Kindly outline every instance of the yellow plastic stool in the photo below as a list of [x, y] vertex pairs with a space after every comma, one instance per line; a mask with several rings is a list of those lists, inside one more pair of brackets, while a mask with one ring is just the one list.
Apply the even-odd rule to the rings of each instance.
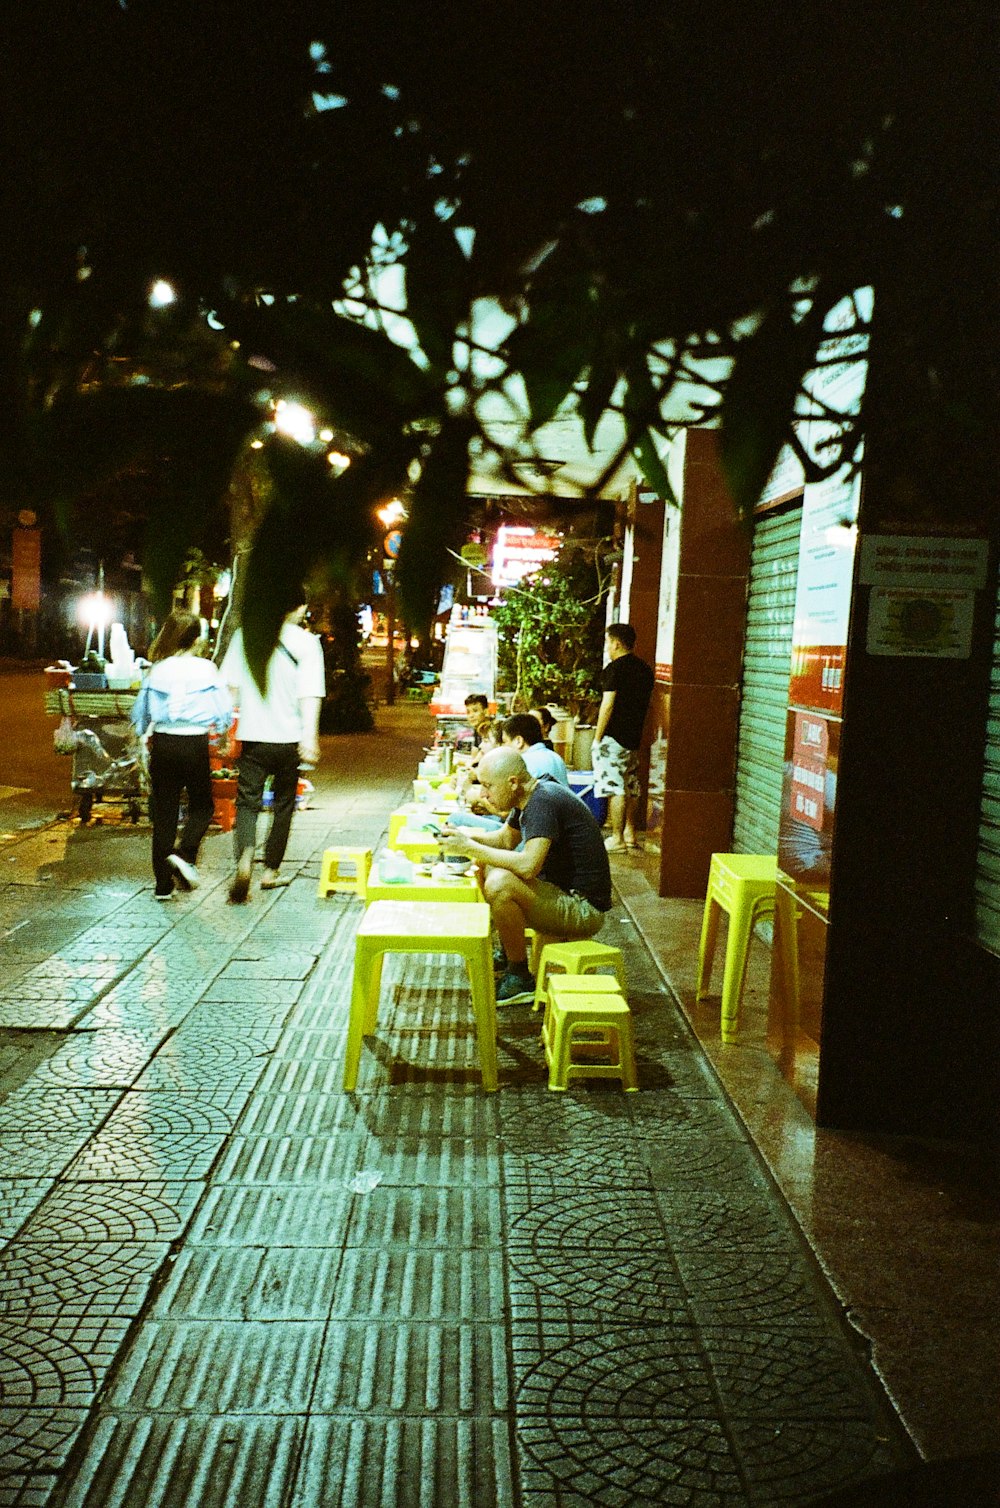
[[627, 998], [626, 978], [622, 954], [619, 948], [588, 939], [580, 939], [569, 941], [548, 943], [541, 949], [537, 968], [533, 970], [536, 976], [536, 990], [533, 1010], [538, 1011], [547, 998], [546, 980], [550, 971], [560, 971], [568, 976], [585, 975], [593, 976], [601, 968], [612, 968], [621, 994]]
[[528, 949], [527, 956], [530, 972], [537, 976], [541, 957], [546, 947], [567, 941], [565, 937], [558, 935], [541, 933], [529, 926], [524, 929]]
[[700, 940], [696, 998], [703, 999], [708, 993], [715, 950], [720, 912], [725, 911], [729, 917], [721, 1005], [721, 1035], [724, 1042], [735, 1041], [752, 930], [761, 916], [774, 912], [777, 865], [776, 856], [732, 853], [713, 853]]
[[[558, 981], [560, 996], [565, 1002], [574, 996], [599, 995], [622, 996], [616, 977], [609, 975], [577, 975], [561, 974], [553, 977], [552, 983]], [[551, 997], [548, 991], [545, 997], [545, 1009], [541, 1030], [541, 1039], [545, 1047], [550, 1046], [551, 1020]]]
[[[333, 847], [324, 850], [317, 892], [318, 898], [324, 898], [333, 891], [353, 891], [365, 900], [368, 876], [371, 866], [372, 857], [370, 848], [352, 847]], [[352, 864], [353, 869], [343, 873], [340, 866], [345, 862]]]
[[[627, 1003], [619, 994], [601, 991], [585, 992], [561, 989], [562, 981], [553, 981], [550, 993], [550, 1027], [546, 1055], [549, 1066], [549, 1090], [567, 1090], [570, 1078], [619, 1078], [626, 1092], [638, 1090], [631, 1013]], [[574, 1057], [574, 1047], [585, 1052], [596, 1050], [608, 1053], [613, 1059], [608, 1063], [581, 1062]]]
[[496, 1010], [492, 955], [490, 914], [487, 906], [444, 902], [376, 901], [368, 908], [359, 927], [355, 944], [355, 961], [343, 1081], [344, 1091], [355, 1090], [363, 1038], [376, 1030], [383, 960], [388, 953], [460, 954], [469, 974], [483, 1087], [487, 1091], [497, 1090]]

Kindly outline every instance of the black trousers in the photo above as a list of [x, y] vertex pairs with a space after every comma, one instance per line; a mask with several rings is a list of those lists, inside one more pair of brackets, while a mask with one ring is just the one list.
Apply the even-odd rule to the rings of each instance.
[[[153, 827], [152, 858], [156, 893], [168, 894], [174, 886], [173, 871], [166, 861], [168, 855], [175, 851], [188, 862], [195, 864], [201, 842], [213, 817], [213, 805], [209, 756], [208, 732], [199, 735], [153, 734], [150, 741], [150, 770], [151, 786], [149, 807]], [[187, 789], [188, 815], [179, 843], [177, 837], [181, 791]]]
[[257, 817], [260, 810], [266, 776], [272, 776], [273, 792], [272, 822], [264, 846], [264, 864], [268, 869], [277, 870], [280, 866], [287, 846], [297, 791], [299, 754], [298, 743], [272, 743], [260, 741], [243, 742], [238, 762], [238, 780], [234, 837], [234, 849], [237, 862], [245, 849], [255, 848]]

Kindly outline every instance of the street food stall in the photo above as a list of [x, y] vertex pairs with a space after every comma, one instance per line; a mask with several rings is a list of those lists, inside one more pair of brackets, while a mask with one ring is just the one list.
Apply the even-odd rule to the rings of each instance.
[[[50, 686], [45, 695], [45, 712], [60, 718], [54, 737], [55, 751], [72, 758], [70, 782], [80, 822], [89, 822], [95, 802], [115, 801], [122, 804], [133, 824], [139, 822], [149, 786], [144, 751], [130, 721], [130, 713], [137, 694], [137, 689], [83, 689], [72, 683], [70, 671], [49, 670]], [[66, 684], [50, 684], [64, 676]]]

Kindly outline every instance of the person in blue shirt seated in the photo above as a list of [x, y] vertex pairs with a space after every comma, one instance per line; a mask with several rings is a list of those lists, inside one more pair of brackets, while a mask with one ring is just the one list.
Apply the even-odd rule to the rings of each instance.
[[480, 784], [493, 808], [508, 813], [507, 821], [496, 833], [477, 833], [445, 825], [440, 836], [446, 852], [464, 854], [484, 870], [483, 889], [504, 954], [504, 972], [497, 986], [496, 1001], [511, 1004], [533, 1000], [535, 983], [528, 966], [525, 928], [569, 939], [589, 938], [599, 930], [612, 903], [609, 861], [599, 826], [586, 804], [553, 779], [531, 777], [520, 753], [508, 746], [484, 754], [479, 767]]
[[500, 727], [502, 746], [512, 747], [520, 753], [530, 774], [536, 778], [549, 777], [570, 790], [568, 775], [564, 760], [550, 748], [546, 747], [540, 723], [532, 713], [512, 715]]

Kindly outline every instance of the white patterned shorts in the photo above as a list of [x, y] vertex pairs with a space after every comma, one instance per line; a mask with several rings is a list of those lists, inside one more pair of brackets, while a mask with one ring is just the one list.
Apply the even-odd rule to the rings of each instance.
[[599, 797], [625, 796], [638, 797], [640, 793], [638, 773], [638, 751], [625, 748], [612, 738], [606, 735], [598, 742], [593, 744], [591, 757], [594, 774], [594, 794]]

